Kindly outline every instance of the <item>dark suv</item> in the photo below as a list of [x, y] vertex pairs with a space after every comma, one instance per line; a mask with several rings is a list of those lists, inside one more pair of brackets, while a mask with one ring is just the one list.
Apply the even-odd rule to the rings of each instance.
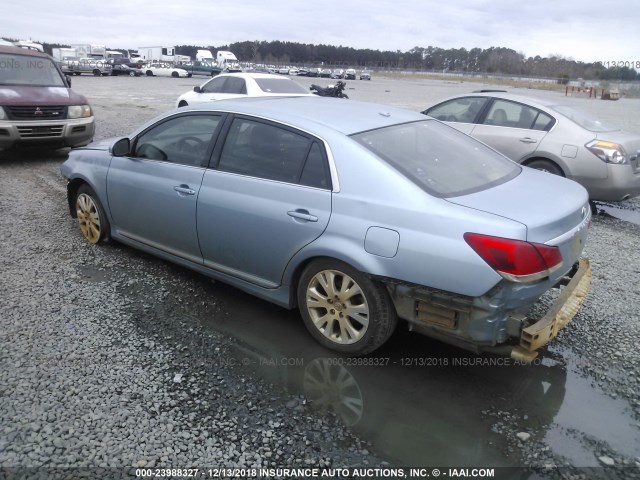
[[77, 94], [70, 89], [70, 78], [65, 77], [51, 57], [38, 51], [8, 46], [0, 46], [0, 152], [20, 144], [78, 147], [86, 145], [92, 140], [95, 130], [93, 113], [85, 97]]

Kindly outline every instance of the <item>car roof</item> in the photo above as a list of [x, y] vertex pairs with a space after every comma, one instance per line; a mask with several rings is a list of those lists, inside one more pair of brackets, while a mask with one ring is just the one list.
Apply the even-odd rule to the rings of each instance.
[[36, 50], [19, 47], [13, 46], [6, 46], [0, 45], [0, 53], [11, 54], [15, 54], [28, 56], [39, 57], [44, 57], [48, 58], [50, 57], [46, 54]]
[[319, 134], [328, 128], [346, 135], [397, 124], [418, 121], [424, 121], [427, 117], [417, 112], [379, 104], [332, 98], [326, 98], [315, 96], [302, 96], [298, 97], [249, 97], [204, 103], [193, 107], [183, 107], [177, 111], [182, 112], [186, 109], [216, 111], [251, 115], [289, 124], [302, 129]]
[[[243, 78], [260, 79], [264, 78], [269, 79], [273, 79], [275, 78], [283, 80], [292, 81], [290, 78], [282, 76], [278, 76], [268, 73], [261, 73], [240, 72], [236, 73], [227, 73], [218, 75], [218, 77], [236, 77]], [[282, 68], [287, 68], [285, 67], [279, 67]]]

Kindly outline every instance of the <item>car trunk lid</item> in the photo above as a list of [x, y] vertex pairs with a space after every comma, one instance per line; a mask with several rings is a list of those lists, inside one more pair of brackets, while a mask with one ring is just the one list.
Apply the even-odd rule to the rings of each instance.
[[586, 190], [577, 183], [555, 175], [524, 167], [522, 173], [511, 180], [493, 188], [463, 196], [448, 198], [449, 202], [504, 217], [522, 223], [527, 228], [526, 241], [540, 243], [558, 246], [562, 252], [565, 266], [572, 264], [579, 258], [586, 239], [586, 228], [591, 215]]

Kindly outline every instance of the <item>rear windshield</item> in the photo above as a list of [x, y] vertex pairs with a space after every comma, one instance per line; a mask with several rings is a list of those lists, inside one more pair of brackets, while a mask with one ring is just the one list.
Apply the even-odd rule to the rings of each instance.
[[619, 128], [598, 119], [592, 115], [584, 111], [565, 105], [555, 105], [550, 107], [550, 108], [560, 113], [587, 130], [594, 132], [608, 132], [620, 130]]
[[521, 172], [521, 167], [479, 142], [447, 125], [431, 120], [396, 125], [359, 133], [352, 136], [355, 140], [398, 170], [411, 180], [430, 194], [441, 197], [454, 197], [481, 191], [512, 179]]
[[275, 78], [256, 78], [255, 80], [261, 90], [268, 93], [285, 94], [306, 94], [307, 92], [302, 86], [291, 80], [274, 77]]
[[0, 53], [0, 85], [52, 86], [60, 87], [65, 86], [64, 82], [55, 65], [49, 58], [42, 57]]

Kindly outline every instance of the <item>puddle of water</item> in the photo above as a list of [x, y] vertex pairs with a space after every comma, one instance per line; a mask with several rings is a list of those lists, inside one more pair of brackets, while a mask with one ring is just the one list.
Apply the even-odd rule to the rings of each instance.
[[640, 225], [640, 211], [635, 210], [623, 209], [607, 205], [599, 204], [597, 206], [598, 209], [603, 211], [607, 214], [616, 218], [639, 225]]
[[561, 407], [546, 435], [545, 439], [555, 452], [569, 459], [574, 465], [587, 466], [600, 466], [597, 459], [584, 443], [575, 438], [575, 433], [607, 443], [609, 447], [634, 459], [640, 450], [640, 428], [632, 419], [628, 403], [622, 399], [612, 399], [576, 372], [576, 360], [566, 350], [563, 355], [569, 359], [567, 368], [572, 372], [567, 376], [565, 397]]
[[282, 390], [284, 397], [303, 394], [320, 415], [331, 412], [363, 439], [372, 443], [375, 453], [402, 465], [517, 466], [521, 463], [517, 447], [508, 444], [503, 431], [532, 433], [532, 440], [546, 441], [556, 453], [565, 456], [576, 466], [597, 465], [597, 461], [581, 438], [586, 435], [632, 457], [640, 450], [640, 434], [623, 400], [614, 400], [590, 386], [588, 381], [579, 376], [576, 369], [551, 360], [532, 366], [519, 365], [509, 359], [477, 356], [418, 335], [399, 332], [372, 357], [352, 359], [335, 355], [316, 344], [306, 330], [297, 312], [290, 312], [253, 298], [230, 287], [217, 284], [213, 293], [219, 300], [218, 306], [229, 314], [203, 321], [207, 327], [222, 331], [236, 339], [232, 354], [240, 365]]

